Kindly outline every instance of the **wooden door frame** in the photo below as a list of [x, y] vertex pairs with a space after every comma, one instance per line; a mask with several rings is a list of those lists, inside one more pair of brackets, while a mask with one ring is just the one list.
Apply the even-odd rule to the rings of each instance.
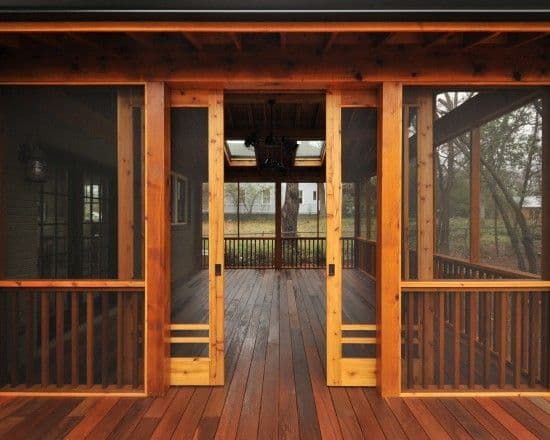
[[[378, 331], [379, 324], [342, 324], [343, 277], [341, 236], [342, 214], [342, 132], [341, 121], [343, 108], [379, 108], [378, 87], [357, 91], [327, 90], [326, 99], [326, 229], [326, 329], [327, 386], [377, 386], [376, 372], [379, 361], [373, 358], [346, 358], [342, 356], [343, 331]], [[378, 146], [378, 155], [382, 151]], [[331, 266], [334, 272], [331, 276]], [[380, 120], [380, 111], [377, 116]]]
[[[208, 293], [209, 299], [208, 324], [172, 324], [170, 316], [171, 310], [168, 306], [168, 345], [197, 337], [170, 337], [171, 331], [208, 331], [208, 357], [171, 357], [168, 351], [168, 375], [167, 380], [170, 385], [224, 385], [224, 379], [224, 212], [224, 135], [223, 90], [187, 90], [174, 87], [167, 90], [167, 104], [168, 114], [174, 108], [206, 108], [208, 112], [208, 170], [209, 198], [208, 202], [209, 212]], [[169, 263], [165, 269], [168, 281], [167, 297], [171, 297], [171, 268]], [[170, 183], [169, 172], [172, 165], [169, 161], [167, 192], [167, 198], [170, 199]], [[170, 213], [168, 209], [165, 222], [170, 226]], [[168, 136], [171, 136], [170, 125], [168, 121]], [[170, 253], [170, 240], [168, 240], [168, 253]], [[217, 264], [221, 271], [216, 275]]]

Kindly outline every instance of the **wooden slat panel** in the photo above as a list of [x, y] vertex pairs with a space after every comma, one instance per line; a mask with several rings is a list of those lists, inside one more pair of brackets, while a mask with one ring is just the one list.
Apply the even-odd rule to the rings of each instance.
[[394, 195], [401, 193], [402, 159], [402, 84], [393, 83], [383, 83], [381, 90], [381, 110], [378, 149], [378, 210], [377, 283], [377, 322], [379, 326], [380, 343], [378, 353], [377, 376], [378, 386], [383, 396], [399, 395], [401, 379], [401, 308], [400, 304], [401, 260], [401, 200]]
[[206, 385], [210, 384], [210, 358], [196, 358], [192, 359], [182, 358], [170, 358], [170, 383], [173, 385]]
[[143, 290], [145, 286], [145, 281], [123, 280], [99, 280], [95, 279], [93, 280], [0, 280], [0, 289], [21, 288], [32, 290], [41, 290], [52, 289], [60, 292], [65, 290], [78, 291], [95, 290], [98, 294], [102, 291], [136, 291]]

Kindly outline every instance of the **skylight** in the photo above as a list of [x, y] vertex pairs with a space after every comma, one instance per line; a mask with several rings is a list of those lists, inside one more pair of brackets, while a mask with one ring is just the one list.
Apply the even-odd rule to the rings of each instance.
[[[325, 144], [325, 140], [300, 140], [298, 143], [298, 148], [296, 154], [296, 160], [305, 159], [322, 159], [324, 152]], [[254, 159], [255, 157], [254, 149], [246, 147], [243, 140], [226, 140], [226, 147], [230, 160], [247, 160]]]

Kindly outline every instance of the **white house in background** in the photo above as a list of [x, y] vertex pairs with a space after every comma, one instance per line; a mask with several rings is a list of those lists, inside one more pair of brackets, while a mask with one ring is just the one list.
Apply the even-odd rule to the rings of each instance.
[[[257, 188], [251, 186], [261, 185], [264, 187], [252, 205], [252, 210], [241, 201], [240, 212], [242, 214], [250, 212], [252, 214], [275, 214], [275, 184], [240, 183], [241, 198], [246, 200], [246, 196], [241, 195], [248, 190], [252, 190], [257, 191]], [[299, 213], [316, 215], [318, 207], [318, 196], [319, 198], [317, 183], [299, 183]], [[232, 214], [237, 214], [237, 207], [233, 197], [226, 192], [224, 205], [225, 213]], [[282, 202], [284, 205], [286, 190], [286, 183], [281, 183]]]

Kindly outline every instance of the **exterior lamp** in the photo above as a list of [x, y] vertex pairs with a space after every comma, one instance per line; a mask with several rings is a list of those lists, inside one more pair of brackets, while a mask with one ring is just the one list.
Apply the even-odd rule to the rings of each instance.
[[33, 182], [42, 183], [46, 181], [47, 175], [47, 164], [44, 158], [44, 151], [38, 146], [32, 146], [22, 145], [19, 149], [19, 160], [25, 165], [25, 173], [26, 179]]

